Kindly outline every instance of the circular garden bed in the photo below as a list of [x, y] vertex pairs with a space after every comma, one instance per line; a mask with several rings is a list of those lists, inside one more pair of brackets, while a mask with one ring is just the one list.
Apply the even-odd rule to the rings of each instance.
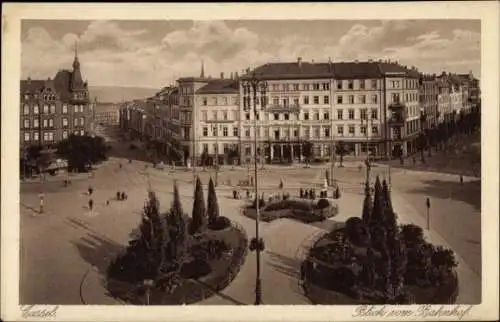
[[[246, 257], [248, 246], [248, 241], [245, 231], [225, 217], [219, 216], [213, 216], [210, 220], [204, 221], [204, 210], [200, 216], [193, 212], [192, 219], [182, 212], [177, 188], [175, 186], [172, 206], [169, 212], [160, 214], [158, 201], [152, 193], [143, 213], [143, 220], [140, 225], [137, 236], [131, 241], [125, 251], [117, 256], [108, 267], [105, 285], [110, 295], [121, 301], [131, 304], [168, 305], [191, 304], [207, 298], [227, 287], [236, 276]], [[215, 193], [212, 181], [209, 187], [209, 199], [208, 212], [215, 207], [210, 201]], [[195, 193], [195, 210], [198, 204]]]
[[[313, 222], [322, 221], [335, 216], [338, 214], [338, 206], [330, 200], [325, 198], [313, 200], [301, 198], [284, 198], [277, 200], [273, 200], [266, 203], [262, 198], [259, 202], [260, 217], [258, 218], [263, 221], [268, 222], [281, 218], [288, 218], [307, 223]], [[247, 205], [243, 210], [243, 214], [248, 217], [254, 219], [256, 218], [256, 206], [254, 200], [253, 204]]]
[[393, 211], [387, 186], [382, 187], [377, 177], [373, 203], [369, 194], [365, 199], [362, 218], [354, 217], [348, 219], [343, 227], [337, 228], [323, 235], [313, 244], [307, 257], [301, 266], [306, 296], [315, 304], [453, 304], [456, 300], [458, 293], [458, 280], [455, 268], [457, 264], [453, 251], [439, 246], [434, 246], [425, 239], [422, 228], [415, 225], [397, 225], [396, 215]]

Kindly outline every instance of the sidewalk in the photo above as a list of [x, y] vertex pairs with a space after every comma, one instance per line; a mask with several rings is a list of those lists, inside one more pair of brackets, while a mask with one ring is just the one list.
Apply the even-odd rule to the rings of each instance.
[[[480, 304], [482, 295], [481, 296], [482, 282], [481, 277], [476, 274], [463, 259], [459, 253], [455, 252], [455, 257], [458, 263], [456, 270], [459, 278], [459, 293], [456, 304]], [[440, 234], [432, 229], [432, 218], [431, 221], [431, 229], [426, 231], [426, 218], [422, 215], [410, 204], [404, 200], [405, 199], [393, 191], [392, 194], [392, 200], [393, 206], [397, 213], [400, 223], [410, 223], [418, 225], [424, 229], [424, 233], [428, 241], [435, 245], [440, 245], [446, 248], [453, 249]]]

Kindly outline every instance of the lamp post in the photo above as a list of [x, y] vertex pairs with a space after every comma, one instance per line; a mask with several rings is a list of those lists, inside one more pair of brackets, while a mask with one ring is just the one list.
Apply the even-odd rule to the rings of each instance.
[[[263, 239], [259, 237], [259, 229], [260, 213], [259, 204], [258, 181], [257, 140], [257, 115], [258, 113], [256, 105], [257, 96], [260, 91], [261, 98], [261, 107], [265, 109], [266, 103], [266, 96], [268, 84], [265, 80], [260, 79], [254, 73], [247, 79], [243, 80], [242, 84], [244, 91], [244, 110], [250, 110], [253, 106], [254, 117], [254, 162], [255, 188], [256, 222], [255, 230], [256, 236], [250, 242], [250, 251], [256, 251], [256, 275], [255, 298], [255, 305], [259, 305], [262, 304], [262, 293], [260, 265], [260, 254], [264, 249], [264, 244]], [[251, 108], [250, 100], [253, 98], [253, 105]]]
[[424, 125], [426, 121], [427, 116], [424, 110], [424, 108], [420, 108], [420, 141], [421, 159], [422, 163], [425, 163], [424, 152], [425, 143], [424, 142], [425, 138], [424, 137]]
[[427, 226], [427, 230], [430, 230], [430, 200], [427, 196], [426, 202], [427, 216], [426, 215]]
[[214, 152], [215, 156], [215, 186], [218, 186], [218, 182], [219, 164], [219, 145], [218, 136], [220, 129], [220, 124], [217, 123], [212, 125], [212, 130], [215, 135], [216, 143], [216, 148]]
[[365, 187], [366, 193], [369, 193], [370, 176], [370, 172], [371, 168], [369, 157], [369, 141], [368, 126], [369, 124], [373, 124], [373, 120], [366, 114], [366, 118], [361, 118], [361, 126], [365, 125], [364, 124], [364, 121], [366, 121], [365, 138], [366, 136], [366, 158], [365, 162], [366, 170], [366, 183]]

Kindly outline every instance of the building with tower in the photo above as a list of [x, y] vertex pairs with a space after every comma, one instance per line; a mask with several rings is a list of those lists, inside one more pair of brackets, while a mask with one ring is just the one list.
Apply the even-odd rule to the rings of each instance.
[[54, 78], [49, 78], [42, 80], [29, 78], [20, 81], [20, 147], [26, 147], [32, 145], [48, 146], [66, 138], [71, 134], [82, 135], [93, 132], [93, 104], [90, 99], [87, 81], [83, 80], [76, 45], [72, 70], [59, 70]]

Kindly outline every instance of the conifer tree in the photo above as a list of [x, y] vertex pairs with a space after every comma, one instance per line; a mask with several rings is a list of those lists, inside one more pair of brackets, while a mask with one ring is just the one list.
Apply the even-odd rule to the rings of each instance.
[[219, 216], [219, 207], [214, 184], [212, 178], [210, 178], [209, 185], [208, 193], [207, 208], [207, 213], [209, 224], [214, 224]]
[[206, 215], [205, 200], [204, 202], [203, 187], [201, 181], [199, 177], [197, 177], [195, 190], [194, 195], [193, 207], [192, 214], [192, 219], [190, 225], [190, 234], [193, 234], [201, 232], [205, 229], [207, 224]]
[[398, 232], [397, 221], [396, 215], [393, 209], [390, 194], [386, 180], [384, 178], [382, 185], [382, 191], [381, 195], [383, 202], [383, 219], [384, 225], [388, 234], [389, 247], [392, 248], [392, 243], [395, 238]]
[[379, 177], [378, 175], [376, 178], [374, 191], [373, 208], [371, 215], [371, 223], [376, 225], [378, 224], [382, 224], [383, 218], [384, 208], [382, 194], [382, 188]]
[[385, 207], [391, 211], [392, 213], [393, 211], [393, 209], [392, 202], [388, 185], [385, 179], [384, 179], [382, 183], [382, 194], [384, 199]]
[[363, 222], [367, 228], [371, 221], [372, 203], [372, 202], [370, 194], [368, 193], [369, 194], [365, 194], [364, 203], [363, 201], [362, 218]]
[[165, 246], [168, 242], [168, 235], [165, 229], [164, 221], [160, 215], [159, 210], [159, 202], [154, 192], [149, 191], [148, 195], [148, 199], [144, 207], [142, 214], [142, 220], [139, 228], [140, 234], [138, 242], [138, 246], [144, 251], [144, 256], [143, 261], [145, 277], [143, 278], [153, 279], [157, 276], [164, 262], [164, 250]]
[[169, 253], [171, 258], [174, 263], [180, 264], [186, 251], [187, 245], [187, 239], [188, 235], [187, 228], [186, 217], [183, 211], [178, 190], [177, 184], [175, 181], [174, 188], [173, 201], [169, 212], [167, 217], [167, 221], [169, 228], [171, 241], [169, 244]]

